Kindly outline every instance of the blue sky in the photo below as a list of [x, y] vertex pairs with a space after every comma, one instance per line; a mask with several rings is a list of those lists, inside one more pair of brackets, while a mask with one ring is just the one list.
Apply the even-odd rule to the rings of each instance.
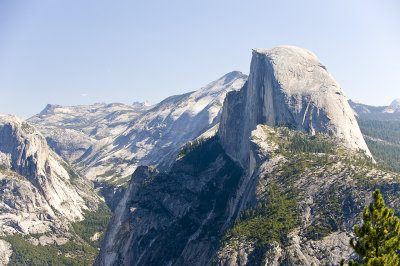
[[11, 113], [23, 117], [29, 117], [41, 111], [47, 103], [70, 105], [119, 102], [128, 103], [145, 100], [155, 103], [169, 96], [195, 90], [231, 71], [238, 70], [248, 74], [252, 48], [271, 48], [278, 45], [293, 45], [305, 48], [315, 53], [342, 87], [349, 98], [373, 105], [387, 105], [394, 99], [400, 97], [400, 15], [400, 1], [368, 1], [316, 1], [307, 0], [301, 1], [223, 1], [190, 1], [186, 0], [150, 1], [58, 0], [0, 0], [0, 113]]

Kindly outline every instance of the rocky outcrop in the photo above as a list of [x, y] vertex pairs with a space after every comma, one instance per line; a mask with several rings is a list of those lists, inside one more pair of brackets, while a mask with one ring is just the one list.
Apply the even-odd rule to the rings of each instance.
[[0, 266], [2, 266], [7, 265], [12, 254], [12, 252], [11, 245], [7, 242], [3, 240], [0, 239]]
[[220, 140], [228, 155], [245, 167], [249, 164], [249, 139], [251, 131], [255, 129], [257, 124], [267, 124], [271, 126], [286, 125], [294, 129], [307, 133], [314, 134], [320, 132], [343, 140], [346, 145], [355, 150], [360, 149], [371, 155], [363, 138], [353, 113], [339, 84], [335, 81], [315, 55], [308, 51], [297, 47], [281, 46], [270, 50], [254, 49], [247, 83], [240, 91], [229, 93], [225, 100], [222, 115], [219, 131]]
[[55, 153], [49, 148], [45, 139], [33, 126], [14, 116], [6, 115], [0, 115], [0, 211], [0, 234], [9, 234], [20, 233], [24, 234], [53, 232], [59, 230], [67, 230], [70, 222], [83, 219], [83, 210], [96, 209], [100, 199], [93, 190], [93, 185], [88, 181], [80, 177]]

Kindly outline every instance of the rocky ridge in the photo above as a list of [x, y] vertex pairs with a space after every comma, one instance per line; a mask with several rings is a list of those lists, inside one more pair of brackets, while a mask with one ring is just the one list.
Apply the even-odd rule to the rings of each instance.
[[373, 106], [364, 104], [350, 100], [349, 101], [350, 106], [351, 106], [354, 111], [358, 116], [362, 115], [374, 117], [382, 116], [385, 117], [385, 115], [395, 115], [396, 117], [400, 117], [400, 99], [396, 99], [392, 101], [392, 103], [388, 106]]
[[28, 122], [34, 124], [46, 138], [50, 146], [66, 160], [72, 163], [77, 163], [81, 162], [86, 152], [92, 147], [103, 146], [111, 142], [117, 136], [126, 130], [129, 126], [130, 122], [147, 110], [151, 106], [136, 103], [132, 106], [118, 103], [109, 104], [99, 103], [94, 105], [84, 106], [73, 106], [47, 105], [39, 114], [28, 119]]
[[240, 72], [235, 71], [225, 75], [217, 80], [194, 92], [170, 97], [156, 105], [136, 104], [129, 106], [120, 104], [108, 105], [101, 104], [90, 106], [64, 107], [60, 106], [48, 106], [39, 114], [29, 119], [29, 122], [35, 124], [45, 136], [50, 146], [78, 169], [80, 173], [93, 180], [116, 180], [128, 177], [133, 173], [137, 166], [142, 164], [168, 168], [175, 159], [181, 146], [188, 141], [192, 140], [218, 124], [223, 101], [227, 92], [240, 89], [248, 77]]

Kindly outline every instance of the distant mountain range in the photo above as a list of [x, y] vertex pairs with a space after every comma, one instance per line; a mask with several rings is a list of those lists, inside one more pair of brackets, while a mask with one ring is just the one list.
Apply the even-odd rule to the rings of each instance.
[[130, 105], [116, 104], [99, 104], [88, 106], [80, 106], [66, 107], [49, 105], [39, 114], [29, 119], [29, 123], [35, 125], [45, 136], [50, 146], [67, 160], [76, 166], [80, 173], [93, 180], [109, 180], [113, 178], [122, 178], [131, 175], [139, 164], [168, 167], [174, 160], [181, 146], [188, 141], [192, 140], [214, 127], [218, 122], [223, 101], [227, 92], [241, 88], [248, 77], [240, 72], [231, 72], [197, 91], [181, 95], [172, 96], [153, 106], [138, 104]]
[[381, 116], [383, 117], [388, 114], [398, 114], [396, 115], [400, 117], [400, 99], [396, 99], [388, 106], [373, 106], [367, 105], [349, 100], [349, 104], [358, 115], [370, 116], [371, 117], [375, 116], [376, 117]]

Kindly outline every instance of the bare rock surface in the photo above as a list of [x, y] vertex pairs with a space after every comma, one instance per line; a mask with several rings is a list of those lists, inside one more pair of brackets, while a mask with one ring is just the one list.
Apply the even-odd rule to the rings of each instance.
[[312, 134], [319, 132], [342, 139], [346, 145], [354, 149], [360, 149], [371, 155], [364, 140], [352, 110], [349, 105], [342, 89], [329, 73], [325, 67], [314, 54], [304, 49], [290, 46], [281, 46], [268, 50], [254, 48], [248, 81], [241, 91], [229, 93], [224, 104], [219, 132], [221, 142], [229, 156], [240, 162], [243, 167], [247, 166], [249, 158], [249, 139], [251, 131], [255, 129], [257, 124], [267, 124], [271, 126], [283, 124], [300, 131]]
[[0, 266], [4, 266], [7, 265], [12, 254], [12, 252], [11, 245], [7, 242], [3, 240], [0, 239]]
[[227, 74], [215, 81], [196, 91], [180, 95], [170, 97], [156, 105], [140, 104], [136, 102], [133, 106], [118, 104], [109, 105], [99, 104], [88, 106], [78, 106], [68, 107], [49, 105], [39, 114], [29, 119], [31, 123], [35, 124], [45, 136], [50, 146], [68, 161], [74, 164], [81, 173], [90, 179], [102, 180], [116, 178], [123, 178], [131, 175], [138, 165], [150, 165], [167, 168], [172, 164], [181, 146], [187, 142], [196, 138], [216, 125], [219, 121], [223, 101], [227, 92], [241, 89], [248, 76], [236, 71]]
[[84, 210], [96, 209], [100, 199], [93, 190], [93, 185], [87, 180], [78, 176], [71, 176], [71, 170], [66, 162], [48, 147], [46, 140], [33, 126], [15, 116], [0, 115], [0, 183], [0, 234], [7, 234], [21, 233], [26, 234], [41, 234], [47, 232], [66, 231], [70, 222], [82, 220]]

